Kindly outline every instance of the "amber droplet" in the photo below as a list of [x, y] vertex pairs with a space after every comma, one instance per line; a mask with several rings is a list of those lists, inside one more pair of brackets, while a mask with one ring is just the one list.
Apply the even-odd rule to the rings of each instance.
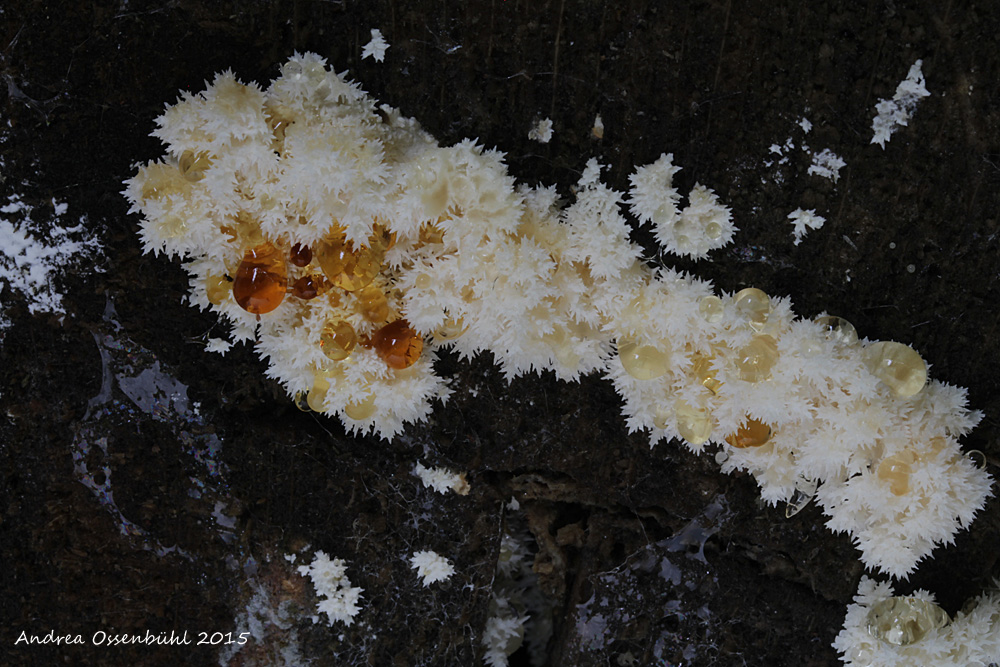
[[357, 335], [353, 327], [347, 322], [342, 320], [336, 321], [331, 320], [326, 323], [322, 332], [320, 341], [321, 349], [328, 358], [334, 361], [341, 361], [350, 356], [358, 341]]
[[321, 276], [309, 275], [304, 275], [297, 279], [292, 285], [290, 290], [290, 294], [298, 298], [306, 300], [313, 299], [321, 293], [323, 288], [323, 279]]
[[385, 294], [382, 289], [373, 284], [369, 284], [357, 292], [358, 300], [362, 312], [368, 320], [375, 324], [382, 324], [389, 318], [389, 305]]
[[699, 445], [707, 441], [711, 433], [712, 427], [711, 415], [707, 409], [699, 407], [694, 407], [680, 399], [675, 404], [675, 411], [677, 422], [677, 429], [682, 438], [692, 445]]
[[815, 319], [815, 322], [823, 327], [825, 337], [829, 340], [846, 345], [855, 345], [858, 341], [858, 336], [855, 328], [848, 320], [836, 316], [826, 315]]
[[869, 371], [898, 396], [906, 398], [914, 395], [921, 391], [927, 382], [927, 369], [926, 364], [917, 352], [908, 346], [895, 342], [884, 341], [873, 343], [864, 349], [864, 359]]
[[190, 182], [197, 182], [204, 178], [204, 171], [208, 169], [211, 165], [211, 160], [206, 153], [200, 153], [196, 154], [189, 150], [183, 152], [179, 160], [179, 169], [184, 178]]
[[735, 363], [743, 380], [754, 383], [762, 381], [769, 377], [772, 369], [778, 358], [777, 342], [771, 335], [755, 335], [746, 346], [736, 353]]
[[305, 267], [312, 261], [312, 251], [309, 246], [305, 246], [299, 243], [295, 243], [290, 250], [290, 262], [294, 265], [300, 267]]
[[918, 456], [911, 450], [907, 449], [883, 459], [877, 468], [877, 476], [881, 481], [889, 483], [891, 493], [897, 496], [905, 495], [909, 490], [909, 479], [912, 472], [912, 465], [918, 460]]
[[725, 437], [725, 441], [732, 446], [736, 448], [742, 448], [759, 447], [765, 444], [770, 440], [772, 433], [771, 427], [767, 424], [759, 420], [748, 416], [745, 422], [738, 428], [736, 432]]
[[352, 242], [344, 240], [343, 236], [334, 235], [318, 242], [314, 253], [323, 271], [331, 283], [347, 291], [355, 291], [369, 284], [380, 271], [384, 252], [384, 248], [380, 246], [375, 249], [363, 245], [356, 251]]
[[398, 370], [407, 368], [416, 362], [422, 352], [423, 342], [419, 334], [409, 326], [406, 320], [400, 319], [382, 327], [372, 335], [371, 343], [373, 348], [389, 367]]
[[287, 271], [283, 255], [270, 243], [266, 242], [258, 246], [246, 250], [233, 283], [233, 295], [237, 303], [245, 310], [254, 314], [264, 314], [272, 311], [279, 306], [285, 295], [287, 283]]
[[310, 412], [311, 408], [309, 406], [307, 400], [307, 392], [297, 392], [293, 398], [293, 402], [297, 409], [304, 412]]
[[951, 619], [945, 611], [936, 604], [913, 597], [895, 596], [880, 601], [872, 605], [867, 616], [867, 630], [876, 639], [895, 646], [906, 646], [920, 641], [930, 632], [948, 625]]
[[650, 345], [641, 345], [630, 339], [620, 339], [618, 343], [618, 352], [621, 363], [626, 372], [635, 378], [641, 380], [650, 380], [663, 376], [669, 370], [669, 353]]
[[344, 411], [347, 417], [353, 420], [358, 421], [364, 420], [370, 417], [374, 414], [376, 409], [375, 402], [375, 398], [373, 394], [369, 394], [365, 399], [359, 402], [353, 403], [346, 406]]
[[206, 298], [214, 305], [220, 305], [228, 296], [232, 291], [232, 281], [225, 276], [215, 275], [209, 275], [206, 279], [205, 283], [206, 287]]

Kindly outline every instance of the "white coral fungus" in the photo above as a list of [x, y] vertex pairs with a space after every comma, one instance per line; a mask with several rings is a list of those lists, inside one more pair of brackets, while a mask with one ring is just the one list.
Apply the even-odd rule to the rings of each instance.
[[468, 495], [470, 486], [464, 473], [459, 473], [443, 468], [427, 468], [421, 463], [416, 463], [413, 472], [422, 482], [425, 487], [433, 488], [437, 493], [444, 494], [451, 490], [459, 495]]
[[376, 29], [371, 29], [371, 40], [363, 47], [362, 54], [362, 60], [371, 57], [377, 62], [383, 62], [386, 51], [389, 47], [380, 30]]
[[437, 582], [446, 580], [454, 574], [454, 566], [445, 558], [433, 551], [425, 550], [414, 553], [410, 559], [411, 569], [416, 569], [418, 576], [422, 578], [424, 587]]
[[[570, 206], [560, 207], [555, 188], [517, 186], [497, 153], [468, 140], [442, 148], [413, 121], [374, 100], [330, 70], [319, 56], [307, 54], [292, 57], [266, 91], [223, 72], [202, 94], [186, 93], [158, 119], [156, 134], [168, 146], [165, 158], [140, 167], [124, 193], [141, 216], [143, 249], [181, 258], [190, 277], [190, 301], [229, 322], [232, 341], [253, 340], [270, 376], [315, 411], [338, 417], [348, 430], [392, 438], [409, 422], [422, 421], [451, 390], [432, 368], [438, 348], [451, 345], [463, 359], [488, 350], [507, 378], [545, 369], [568, 381], [595, 371], [606, 374], [621, 396], [628, 429], [648, 431], [651, 442], [678, 437], [695, 451], [718, 446], [729, 454], [722, 471], [747, 470], [757, 479], [764, 500], [774, 505], [818, 484], [816, 502], [828, 516], [830, 528], [850, 533], [867, 565], [900, 577], [971, 521], [989, 493], [990, 477], [964, 457], [958, 441], [982, 416], [966, 408], [966, 391], [928, 378], [926, 364], [907, 346], [860, 340], [850, 324], [829, 316], [815, 321], [796, 318], [790, 301], [752, 289], [718, 294], [710, 283], [669, 269], [652, 270], [643, 261], [622, 211], [623, 195], [601, 182], [601, 164], [587, 162]], [[641, 222], [653, 222], [657, 239], [668, 249], [700, 257], [732, 239], [732, 218], [707, 187], [695, 186], [682, 213], [671, 180], [678, 169], [668, 154], [632, 174], [628, 205]]]
[[[946, 626], [929, 630], [925, 636], [907, 645], [897, 645], [873, 635], [869, 628], [869, 615], [873, 606], [893, 596], [891, 584], [877, 582], [867, 577], [862, 577], [854, 603], [848, 606], [844, 627], [832, 645], [842, 654], [841, 659], [849, 667], [912, 667], [916, 666], [953, 667], [983, 667], [1000, 663], [1000, 595], [997, 591], [987, 592], [968, 602]], [[920, 589], [911, 595], [914, 599], [934, 604], [934, 596], [926, 591]]]
[[815, 209], [805, 210], [798, 208], [786, 217], [792, 222], [793, 228], [794, 245], [799, 245], [802, 239], [810, 229], [818, 229], [822, 227], [826, 220], [822, 216], [816, 215]]
[[873, 136], [870, 143], [878, 143], [884, 150], [885, 144], [899, 127], [906, 126], [911, 118], [920, 99], [930, 95], [925, 86], [925, 80], [921, 69], [922, 61], [918, 60], [910, 67], [907, 77], [897, 86], [894, 96], [891, 100], [881, 99], [876, 106], [877, 114], [872, 121]]
[[317, 551], [311, 565], [302, 565], [297, 568], [300, 574], [310, 577], [317, 595], [322, 598], [318, 605], [318, 611], [327, 614], [329, 624], [339, 621], [349, 626], [354, 622], [354, 617], [361, 611], [358, 605], [363, 589], [359, 587], [353, 587], [346, 575], [346, 562], [339, 558], [331, 560], [324, 551]]

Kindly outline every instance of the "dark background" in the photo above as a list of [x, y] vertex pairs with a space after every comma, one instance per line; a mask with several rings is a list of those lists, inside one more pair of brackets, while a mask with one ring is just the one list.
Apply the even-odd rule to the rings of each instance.
[[[970, 403], [986, 416], [963, 446], [983, 451], [994, 475], [998, 461], [998, 185], [1000, 178], [997, 12], [995, 3], [811, 2], [492, 2], [5, 3], [0, 11], [2, 201], [15, 192], [34, 206], [30, 229], [45, 236], [54, 197], [85, 222], [104, 248], [93, 262], [68, 268], [59, 279], [68, 317], [31, 316], [22, 297], [6, 288], [0, 296], [11, 323], [0, 349], [0, 664], [219, 664], [219, 648], [191, 646], [15, 647], [18, 635], [166, 632], [238, 632], [250, 608], [264, 636], [230, 658], [233, 665], [477, 665], [503, 522], [528, 524], [537, 542], [539, 585], [557, 609], [548, 665], [833, 665], [838, 659], [831, 646], [863, 570], [847, 537], [830, 534], [815, 506], [787, 521], [781, 508], [761, 507], [752, 478], [721, 475], [711, 456], [696, 457], [672, 442], [650, 449], [644, 434], [627, 435], [612, 387], [597, 377], [566, 385], [545, 374], [505, 383], [487, 356], [466, 364], [446, 355], [438, 364], [457, 392], [447, 405], [391, 443], [346, 436], [337, 422], [297, 411], [245, 345], [222, 357], [202, 350], [215, 320], [183, 303], [188, 280], [176, 262], [142, 255], [120, 190], [138, 162], [160, 157], [162, 146], [148, 135], [164, 106], [224, 69], [265, 86], [293, 51], [316, 51], [377, 98], [418, 119], [444, 145], [469, 137], [506, 152], [511, 173], [522, 182], [556, 184], [566, 198], [588, 158], [597, 156], [611, 185], [623, 191], [634, 168], [672, 151], [682, 193], [698, 182], [717, 190], [740, 228], [735, 243], [699, 263], [664, 259], [729, 291], [751, 285], [791, 299], [804, 318], [827, 311], [849, 319], [864, 337], [910, 343], [932, 365], [932, 377], [969, 387]], [[999, 575], [1000, 504], [992, 499], [972, 526], [898, 587], [931, 589], [951, 614]], [[365, 589], [362, 611], [351, 628], [310, 623], [315, 598], [284, 555], [314, 548], [347, 559], [351, 581]], [[876, 101], [890, 97], [918, 58], [931, 94], [883, 149], [869, 144]], [[420, 487], [409, 471], [417, 460], [468, 471], [472, 494], [440, 496]], [[446, 583], [423, 589], [405, 559], [424, 547], [446, 554], [458, 572]], [[120, 381], [139, 376], [186, 387], [187, 403], [143, 404]], [[847, 162], [837, 182], [806, 174], [812, 151], [830, 148]], [[788, 212], [815, 208], [828, 222], [794, 247]], [[383, 64], [359, 57], [375, 27], [391, 45]], [[85, 465], [114, 500], [90, 491], [73, 465], [87, 442]], [[556, 134], [547, 146], [526, 139], [534, 120], [549, 116]], [[767, 147], [790, 138], [797, 144], [780, 167]], [[597, 112], [607, 126], [602, 141], [590, 137]], [[512, 495], [521, 501], [519, 513], [502, 509]], [[796, 124], [804, 116], [814, 124], [808, 136]], [[638, 231], [656, 263], [649, 232]], [[123, 518], [138, 528], [122, 535]]]

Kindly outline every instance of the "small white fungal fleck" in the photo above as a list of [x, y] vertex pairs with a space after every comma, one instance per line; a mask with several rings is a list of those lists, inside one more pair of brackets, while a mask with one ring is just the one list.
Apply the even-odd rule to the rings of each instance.
[[812, 153], [812, 163], [808, 170], [808, 175], [815, 175], [832, 180], [836, 183], [839, 179], [839, 172], [846, 164], [844, 160], [829, 149], [825, 149], [817, 153]]
[[549, 118], [545, 118], [537, 121], [528, 134], [528, 139], [542, 143], [549, 143], [553, 135], [553, 121]]
[[411, 569], [416, 569], [418, 576], [422, 577], [424, 587], [436, 582], [446, 580], [454, 574], [454, 566], [445, 558], [432, 551], [426, 550], [414, 553], [410, 559]]
[[224, 356], [232, 347], [232, 343], [220, 338], [211, 338], [206, 345], [205, 350], [208, 352], [213, 352], [218, 353]]
[[377, 62], [383, 62], [386, 50], [390, 48], [379, 29], [371, 29], [371, 40], [363, 47], [362, 54], [362, 60], [371, 57]]
[[825, 222], [825, 218], [817, 215], [814, 209], [806, 210], [799, 208], [787, 216], [794, 226], [793, 232], [794, 240], [794, 245], [799, 245], [802, 239], [810, 229], [818, 229], [822, 227]]
[[907, 125], [920, 99], [930, 95], [925, 86], [925, 80], [921, 70], [922, 60], [917, 60], [911, 67], [906, 78], [897, 87], [894, 97], [890, 100], [882, 99], [876, 106], [877, 114], [872, 121], [873, 137], [870, 143], [877, 143], [884, 149], [885, 143], [898, 128]]
[[449, 490], [461, 495], [468, 495], [470, 486], [465, 477], [465, 473], [457, 473], [445, 468], [427, 468], [421, 463], [417, 463], [412, 471], [422, 482], [425, 487], [429, 487], [441, 494], [446, 494]]

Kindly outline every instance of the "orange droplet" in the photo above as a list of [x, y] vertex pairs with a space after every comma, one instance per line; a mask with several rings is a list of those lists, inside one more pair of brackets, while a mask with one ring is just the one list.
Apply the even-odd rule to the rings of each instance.
[[245, 251], [243, 260], [239, 266], [233, 284], [233, 295], [238, 305], [248, 312], [255, 314], [263, 314], [271, 311], [278, 307], [284, 297], [287, 284], [286, 266], [281, 253], [269, 241]]
[[380, 271], [385, 248], [379, 245], [374, 248], [362, 246], [356, 251], [352, 242], [345, 240], [342, 234], [328, 237], [317, 244], [315, 254], [320, 266], [331, 283], [347, 291], [355, 291], [369, 284]]
[[375, 332], [371, 339], [371, 345], [389, 367], [399, 370], [407, 368], [417, 361], [422, 351], [423, 343], [419, 334], [411, 328], [405, 320], [399, 319], [381, 328]]
[[772, 433], [771, 427], [767, 424], [761, 421], [748, 416], [746, 421], [741, 425], [736, 432], [725, 437], [727, 443], [736, 448], [758, 447], [764, 445], [770, 440]]

